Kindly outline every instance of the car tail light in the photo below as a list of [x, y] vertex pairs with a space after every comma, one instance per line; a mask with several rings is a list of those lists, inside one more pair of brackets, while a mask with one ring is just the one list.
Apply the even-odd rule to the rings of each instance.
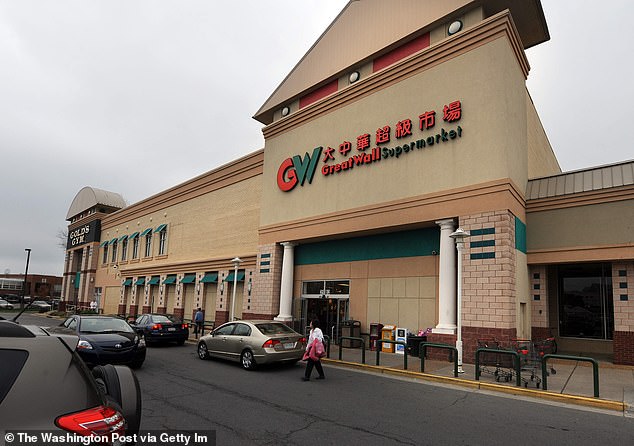
[[182, 324], [182, 328], [185, 329], [189, 328], [188, 327], [188, 324]]
[[160, 330], [162, 329], [162, 325], [160, 324], [154, 324], [151, 329], [154, 330]]
[[262, 348], [274, 348], [274, 346], [279, 344], [281, 343], [279, 340], [275, 339], [268, 339], [262, 346]]
[[84, 436], [96, 435], [100, 436], [115, 433], [122, 435], [125, 433], [125, 421], [121, 413], [113, 408], [105, 406], [98, 406], [93, 408], [61, 416], [57, 418], [55, 422], [57, 426], [67, 431]]
[[303, 337], [299, 339], [298, 342], [301, 343], [305, 344], [307, 341], [305, 337]]

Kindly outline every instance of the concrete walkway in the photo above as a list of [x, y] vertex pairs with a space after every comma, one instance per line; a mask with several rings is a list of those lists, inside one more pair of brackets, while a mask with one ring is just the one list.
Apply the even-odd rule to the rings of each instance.
[[521, 372], [521, 387], [516, 386], [516, 377], [512, 376], [506, 381], [508, 369], [500, 369], [498, 374], [500, 381], [495, 377], [495, 367], [481, 367], [481, 375], [478, 381], [475, 376], [475, 366], [471, 364], [463, 364], [464, 373], [455, 378], [453, 362], [425, 359], [425, 373], [421, 373], [421, 360], [413, 356], [407, 356], [407, 370], [404, 369], [404, 355], [381, 352], [379, 356], [379, 366], [376, 365], [377, 352], [366, 350], [365, 365], [361, 363], [362, 355], [361, 349], [342, 348], [342, 360], [339, 360], [339, 346], [332, 345], [329, 358], [323, 359], [325, 363], [378, 373], [394, 375], [486, 390], [544, 399], [569, 404], [575, 404], [622, 412], [625, 416], [634, 417], [634, 366], [618, 366], [608, 362], [599, 361], [598, 373], [599, 397], [595, 398], [593, 371], [592, 363], [557, 359], [550, 359], [547, 363], [549, 370], [551, 366], [555, 371], [547, 376], [547, 391], [544, 391], [541, 381], [541, 364], [531, 380], [531, 370]]

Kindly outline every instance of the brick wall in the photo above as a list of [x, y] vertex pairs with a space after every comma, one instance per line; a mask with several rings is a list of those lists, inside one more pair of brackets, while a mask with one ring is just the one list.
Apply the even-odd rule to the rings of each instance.
[[614, 362], [616, 364], [634, 365], [634, 262], [620, 262], [612, 264], [612, 278], [614, 310], [614, 327], [613, 340]]
[[529, 296], [531, 303], [531, 322], [533, 338], [536, 338], [536, 333], [540, 332], [539, 338], [543, 338], [544, 328], [548, 333], [549, 323], [548, 300], [548, 291], [547, 272], [545, 266], [529, 266]]
[[252, 293], [251, 305], [249, 311], [253, 314], [260, 314], [267, 315], [272, 314], [275, 318], [279, 313], [279, 305], [281, 281], [281, 275], [283, 255], [283, 246], [275, 244], [260, 245], [256, 269], [254, 273], [254, 279]]

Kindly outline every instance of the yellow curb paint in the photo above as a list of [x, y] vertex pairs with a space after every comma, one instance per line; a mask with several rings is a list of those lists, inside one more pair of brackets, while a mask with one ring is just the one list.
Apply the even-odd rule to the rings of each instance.
[[546, 391], [542, 391], [512, 386], [506, 386], [498, 384], [486, 383], [458, 378], [447, 377], [406, 370], [395, 369], [387, 367], [356, 363], [331, 359], [322, 359], [323, 362], [351, 368], [363, 369], [387, 375], [402, 376], [423, 380], [456, 385], [482, 390], [486, 390], [520, 396], [525, 396], [550, 400], [570, 404], [575, 404], [590, 407], [623, 412], [627, 409], [627, 405], [621, 402], [573, 395], [559, 394]]

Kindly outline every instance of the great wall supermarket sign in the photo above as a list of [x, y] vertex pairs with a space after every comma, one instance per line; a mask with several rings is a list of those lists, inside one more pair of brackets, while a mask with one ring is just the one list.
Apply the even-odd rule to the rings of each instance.
[[[299, 154], [284, 160], [279, 167], [277, 175], [277, 184], [282, 191], [289, 192], [299, 185], [311, 184], [319, 165], [319, 170], [322, 176], [326, 177], [343, 173], [391, 159], [400, 159], [403, 155], [462, 137], [463, 129], [458, 125], [454, 128], [436, 130], [436, 112], [432, 110], [419, 114], [416, 127], [409, 118], [397, 122], [393, 129], [389, 124], [379, 128], [373, 134], [365, 133], [357, 136], [355, 141], [344, 141], [336, 148], [319, 146], [315, 148], [310, 155], [307, 151], [302, 159]], [[462, 114], [462, 105], [460, 101], [455, 101], [443, 106], [442, 118], [445, 123], [452, 124], [460, 121]], [[422, 133], [422, 137], [415, 139], [414, 128], [417, 134]]]

